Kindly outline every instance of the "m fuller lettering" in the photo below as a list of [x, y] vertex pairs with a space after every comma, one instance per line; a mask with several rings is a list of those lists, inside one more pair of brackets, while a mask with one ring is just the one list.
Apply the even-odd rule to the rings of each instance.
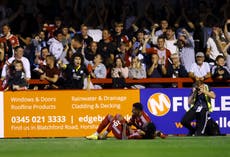
[[230, 128], [230, 120], [226, 117], [219, 117], [218, 121], [217, 122], [220, 128]]

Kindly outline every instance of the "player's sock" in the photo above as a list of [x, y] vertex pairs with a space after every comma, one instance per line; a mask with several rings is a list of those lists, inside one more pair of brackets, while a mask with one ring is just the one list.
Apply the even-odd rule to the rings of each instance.
[[97, 133], [101, 133], [107, 126], [110, 122], [109, 115], [107, 115], [103, 120], [98, 127], [97, 132]]
[[106, 139], [109, 132], [107, 131], [105, 131], [101, 136], [100, 134], [99, 139]]

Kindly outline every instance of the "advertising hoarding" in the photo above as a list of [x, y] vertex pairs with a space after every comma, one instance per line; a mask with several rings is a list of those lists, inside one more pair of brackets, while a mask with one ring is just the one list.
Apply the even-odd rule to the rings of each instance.
[[[142, 89], [140, 92], [140, 98], [141, 102], [144, 106], [144, 109], [148, 114], [156, 125], [157, 129], [161, 130], [168, 134], [187, 134], [187, 129], [182, 126], [180, 122], [183, 116], [189, 108], [188, 99], [189, 94], [190, 96], [191, 89], [187, 88], [180, 88], [182, 89], [174, 88], [170, 88], [166, 89]], [[216, 95], [216, 99], [211, 100], [213, 111], [210, 115], [219, 125], [222, 133], [230, 133], [230, 89], [228, 88], [212, 88]], [[192, 125], [195, 125], [195, 122], [192, 122]]]
[[9, 92], [4, 92], [4, 132], [5, 130], [4, 137], [76, 137], [80, 137], [88, 135], [96, 131], [98, 125], [108, 113], [114, 115], [118, 112], [128, 119], [131, 115], [132, 104], [139, 101], [139, 90], [94, 90], [90, 91], [82, 90], [67, 90], [63, 91], [59, 90], [60, 91], [31, 91]]

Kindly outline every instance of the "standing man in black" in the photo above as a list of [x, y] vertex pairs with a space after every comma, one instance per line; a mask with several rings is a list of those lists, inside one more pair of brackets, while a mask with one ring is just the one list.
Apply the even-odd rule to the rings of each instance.
[[[199, 81], [196, 81], [192, 90], [192, 92], [188, 99], [188, 102], [191, 106], [184, 116], [181, 121], [181, 124], [189, 130], [189, 134], [187, 134], [191, 136], [194, 135], [199, 136], [204, 135], [205, 131], [205, 130], [209, 116], [209, 113], [212, 112], [211, 99], [212, 97], [214, 100], [216, 96], [214, 92], [210, 90], [209, 86], [201, 81], [202, 80], [197, 80]], [[192, 121], [195, 120], [196, 118], [196, 128], [194, 128], [191, 124]]]

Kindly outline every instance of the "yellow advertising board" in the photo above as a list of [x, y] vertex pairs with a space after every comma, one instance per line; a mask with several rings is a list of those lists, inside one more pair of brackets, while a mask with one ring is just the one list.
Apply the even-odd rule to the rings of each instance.
[[93, 90], [89, 91], [83, 90], [75, 90], [31, 91], [9, 92], [4, 92], [4, 138], [15, 137], [82, 137], [90, 134], [94, 132], [99, 124], [107, 114], [114, 114], [118, 113], [123, 115], [125, 118], [129, 118], [131, 115], [132, 103], [140, 101], [140, 95], [139, 90], [129, 90]]
[[4, 105], [3, 92], [0, 91], [0, 138], [4, 138]]

